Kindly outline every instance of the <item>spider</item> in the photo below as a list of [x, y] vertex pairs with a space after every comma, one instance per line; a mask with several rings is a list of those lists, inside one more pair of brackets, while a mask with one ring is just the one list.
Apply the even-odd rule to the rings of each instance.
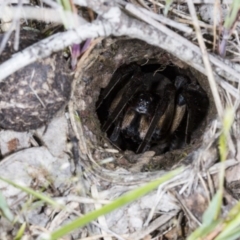
[[152, 148], [154, 146], [160, 146], [158, 149], [159, 153], [178, 148], [183, 142], [189, 144], [193, 130], [197, 128], [206, 115], [208, 107], [208, 98], [206, 93], [196, 81], [190, 81], [188, 78], [178, 74], [173, 81], [162, 74], [150, 72], [143, 72], [138, 64], [130, 64], [128, 65], [123, 65], [116, 70], [107, 86], [102, 92], [97, 103], [97, 111], [104, 108], [107, 112], [102, 123], [102, 130], [107, 133], [111, 142], [120, 147], [133, 149], [137, 153], [141, 153]]

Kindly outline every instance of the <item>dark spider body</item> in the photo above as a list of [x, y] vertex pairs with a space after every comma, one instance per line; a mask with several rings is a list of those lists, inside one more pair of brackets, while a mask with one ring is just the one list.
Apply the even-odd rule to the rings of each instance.
[[160, 153], [179, 147], [179, 142], [189, 143], [192, 131], [196, 128], [206, 115], [208, 104], [208, 99], [206, 94], [199, 84], [189, 81], [186, 77], [180, 76], [176, 76], [173, 82], [162, 74], [150, 72], [142, 72], [140, 67], [135, 64], [121, 66], [114, 74], [107, 87], [103, 90], [101, 95], [97, 104], [97, 109], [100, 109], [102, 105], [107, 106], [108, 111], [107, 115], [102, 124], [102, 130], [107, 133], [110, 139], [114, 144], [128, 148], [133, 149], [137, 154], [145, 151], [156, 145], [161, 145], [159, 149]]

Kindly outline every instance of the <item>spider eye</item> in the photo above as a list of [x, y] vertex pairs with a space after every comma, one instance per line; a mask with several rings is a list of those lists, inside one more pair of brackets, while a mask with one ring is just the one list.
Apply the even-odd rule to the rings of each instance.
[[177, 76], [175, 79], [175, 83], [174, 84], [177, 89], [179, 89], [185, 86], [188, 82], [186, 78], [182, 76]]
[[176, 101], [179, 106], [185, 105], [186, 103], [186, 102], [182, 94], [179, 94], [177, 97], [177, 101]]

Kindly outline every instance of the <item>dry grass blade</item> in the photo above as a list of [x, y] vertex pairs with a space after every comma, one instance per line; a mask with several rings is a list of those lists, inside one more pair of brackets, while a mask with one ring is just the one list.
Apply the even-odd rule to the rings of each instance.
[[172, 20], [162, 15], [154, 13], [150, 11], [143, 8], [139, 8], [140, 11], [146, 16], [146, 15], [156, 20], [161, 22], [162, 23], [179, 30], [188, 34], [192, 33], [192, 29], [189, 27], [185, 25]]
[[205, 66], [209, 82], [211, 89], [215, 102], [216, 107], [218, 112], [219, 117], [221, 118], [223, 114], [223, 108], [219, 94], [217, 85], [215, 80], [214, 77], [211, 65], [209, 59], [205, 44], [202, 36], [195, 10], [194, 5], [191, 0], [188, 0], [189, 11], [190, 11], [194, 24], [199, 44], [201, 49], [203, 61]]

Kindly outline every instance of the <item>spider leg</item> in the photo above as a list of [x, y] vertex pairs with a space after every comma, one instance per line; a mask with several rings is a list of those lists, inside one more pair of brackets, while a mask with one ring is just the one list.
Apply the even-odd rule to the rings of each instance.
[[186, 112], [186, 104], [182, 105], [176, 105], [175, 109], [175, 113], [172, 124], [170, 132], [171, 134], [175, 132], [175, 131], [179, 126], [182, 121], [183, 118]]
[[116, 122], [115, 126], [112, 133], [111, 134], [109, 138], [112, 142], [116, 142], [118, 138], [121, 131], [121, 127], [123, 116], [122, 112], [121, 114]]
[[130, 108], [129, 108], [124, 115], [123, 121], [121, 127], [122, 131], [124, 131], [126, 135], [127, 136], [132, 138], [136, 138], [136, 137], [138, 133], [138, 115], [135, 111]]
[[140, 153], [144, 151], [148, 146], [151, 140], [156, 129], [157, 127], [159, 136], [164, 137], [164, 135], [168, 130], [171, 125], [174, 112], [174, 103], [175, 89], [174, 85], [170, 84], [167, 84], [164, 88], [164, 93], [163, 91], [162, 97], [157, 105], [155, 112], [155, 114], [151, 121], [147, 132], [143, 140], [139, 146], [136, 152], [136, 153]]
[[126, 133], [129, 137], [133, 137], [137, 135], [136, 116], [137, 118], [136, 112], [130, 108], [129, 107], [124, 115], [122, 111], [121, 113], [115, 122], [115, 126], [113, 132], [111, 133], [110, 140], [114, 142], [117, 141], [118, 138], [121, 131], [125, 131]]
[[122, 84], [123, 86], [125, 81], [126, 82], [133, 73], [136, 72], [140, 71], [140, 67], [134, 64], [129, 64], [131, 65], [124, 65], [118, 68], [114, 73], [109, 83], [106, 88], [105, 87], [103, 91], [101, 94], [97, 103], [96, 109], [98, 109], [101, 105], [102, 103], [116, 87], [121, 87]]
[[151, 119], [150, 120], [149, 116], [144, 115], [142, 116], [141, 117], [139, 127], [139, 134], [141, 140], [142, 138], [142, 141], [145, 137], [147, 133]]
[[191, 140], [191, 136], [194, 126], [192, 122], [192, 118], [191, 114], [192, 116], [191, 112], [188, 112], [186, 127], [185, 134], [185, 143], [189, 144]]
[[198, 85], [194, 84], [190, 84], [183, 90], [182, 94], [186, 102], [187, 110], [188, 110], [187, 123], [185, 134], [185, 142], [189, 144], [192, 132], [196, 129], [199, 124], [204, 118], [205, 117], [208, 110], [208, 107], [209, 103], [207, 95], [203, 89]]
[[124, 90], [120, 100], [118, 101], [117, 105], [111, 113], [106, 122], [104, 123], [102, 128], [104, 132], [108, 131], [108, 130], [112, 124], [118, 117], [120, 115], [127, 104], [132, 98], [137, 91], [142, 85], [144, 78], [141, 76], [144, 75], [140, 72], [135, 73], [124, 88]]
[[182, 121], [187, 109], [185, 99], [182, 94], [182, 88], [186, 87], [188, 83], [187, 79], [185, 77], [181, 76], [177, 76], [174, 82], [174, 84], [177, 90], [176, 102], [175, 113], [172, 124], [170, 132], [172, 134], [179, 126]]

